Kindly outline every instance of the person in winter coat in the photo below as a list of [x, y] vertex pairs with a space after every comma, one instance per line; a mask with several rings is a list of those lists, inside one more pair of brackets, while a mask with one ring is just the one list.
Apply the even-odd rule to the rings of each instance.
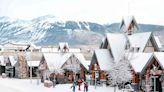
[[84, 92], [87, 92], [88, 90], [88, 84], [85, 80], [84, 85]]
[[78, 90], [80, 91], [81, 90], [80, 85], [81, 87], [82, 80], [80, 79], [79, 78], [77, 82], [78, 84]]
[[76, 84], [76, 82], [73, 82], [73, 85], [70, 87], [73, 88], [73, 92], [75, 92]]

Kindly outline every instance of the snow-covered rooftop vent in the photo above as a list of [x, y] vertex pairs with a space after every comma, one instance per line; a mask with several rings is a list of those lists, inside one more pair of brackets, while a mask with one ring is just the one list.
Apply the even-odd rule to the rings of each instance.
[[135, 16], [125, 16], [124, 18], [123, 16], [121, 23], [120, 22], [120, 27], [119, 27], [121, 31], [124, 31], [122, 32], [129, 34], [127, 35], [131, 35], [134, 31], [139, 29], [138, 25], [134, 17]]

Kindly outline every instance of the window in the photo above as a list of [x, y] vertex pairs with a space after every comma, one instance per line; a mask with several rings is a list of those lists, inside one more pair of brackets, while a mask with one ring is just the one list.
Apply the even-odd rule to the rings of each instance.
[[139, 52], [140, 48], [138, 47], [132, 47], [130, 50], [130, 52]]

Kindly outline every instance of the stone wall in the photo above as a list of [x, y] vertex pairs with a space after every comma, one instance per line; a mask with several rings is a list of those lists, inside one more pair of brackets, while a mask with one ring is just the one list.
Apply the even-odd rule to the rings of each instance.
[[27, 63], [24, 55], [23, 54], [19, 54], [18, 57], [18, 64], [19, 72], [18, 70], [19, 74], [18, 72], [18, 78], [27, 78], [28, 76]]

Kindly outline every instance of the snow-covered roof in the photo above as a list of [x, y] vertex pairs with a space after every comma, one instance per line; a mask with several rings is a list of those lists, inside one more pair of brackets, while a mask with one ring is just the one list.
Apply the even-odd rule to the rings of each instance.
[[25, 49], [29, 46], [31, 46], [35, 49], [40, 49], [42, 47], [37, 46], [32, 43], [18, 43], [10, 42], [6, 42], [8, 43], [3, 43], [2, 46], [6, 49]]
[[[114, 61], [117, 62], [120, 60], [125, 52], [126, 40], [125, 35], [120, 33], [108, 33], [106, 34], [107, 40], [111, 49], [111, 52], [114, 58]], [[128, 35], [128, 38], [130, 42], [131, 47], [138, 47], [139, 49], [138, 53], [139, 52], [143, 52], [147, 43], [149, 40], [151, 36], [151, 32], [145, 32], [141, 33], [136, 33], [132, 35]]]
[[41, 61], [27, 61], [28, 66], [37, 67], [39, 66], [40, 62]]
[[46, 62], [50, 71], [54, 71], [56, 69], [61, 69], [64, 64], [70, 57], [74, 55], [86, 69], [88, 69], [88, 65], [90, 64], [86, 63], [84, 56], [80, 53], [73, 53], [75, 54], [71, 53], [45, 53], [43, 54]]
[[139, 52], [143, 52], [147, 43], [151, 36], [151, 32], [143, 32], [141, 33], [136, 33], [132, 35], [129, 35], [128, 37], [132, 48], [133, 47], [139, 47]]
[[124, 35], [123, 34], [113, 33], [107, 33], [106, 36], [107, 36], [107, 40], [109, 44], [111, 49], [112, 55], [114, 57], [114, 61], [117, 62], [121, 59], [124, 52], [125, 47], [126, 45], [125, 46], [126, 42], [126, 39]]
[[109, 50], [105, 49], [96, 49], [95, 52], [95, 56], [96, 54], [97, 61], [101, 70], [108, 71], [112, 68], [113, 62], [113, 60], [109, 52]]
[[154, 52], [154, 56], [159, 64], [160, 64], [163, 69], [164, 69], [164, 52]]
[[26, 49], [27, 47], [27, 45], [19, 44], [7, 43], [8, 44], [3, 44], [4, 49]]
[[11, 66], [14, 66], [17, 62], [14, 56], [9, 56], [9, 60], [11, 64]]
[[124, 16], [122, 19], [120, 26], [121, 29], [124, 25], [127, 30], [129, 26], [129, 25], [133, 23], [134, 23], [134, 27], [135, 26], [138, 28], [137, 22], [136, 21], [134, 17], [135, 16]]
[[58, 49], [59, 48], [51, 47], [42, 47], [41, 50], [41, 52], [59, 52]]
[[44, 53], [44, 56], [47, 64], [50, 71], [54, 71], [56, 69], [61, 69], [63, 65], [71, 56], [72, 55], [74, 54], [70, 53], [63, 53], [65, 54], [59, 53]]
[[61, 58], [60, 56], [59, 62], [61, 62], [60, 68], [62, 68], [63, 64], [74, 54], [72, 53], [64, 53], [65, 54], [61, 55]]
[[76, 53], [80, 53], [81, 52], [80, 48], [69, 48], [69, 52]]
[[158, 47], [158, 49], [162, 49], [163, 48], [160, 41], [158, 36], [154, 36], [155, 41]]
[[[43, 47], [42, 49], [41, 47], [41, 52], [61, 52], [57, 49], [59, 48], [53, 47]], [[71, 53], [77, 52], [81, 52], [80, 48], [69, 48], [69, 52], [73, 52]]]
[[60, 42], [59, 45], [60, 49], [63, 49], [65, 45], [68, 49], [69, 47], [67, 42]]
[[30, 46], [31, 46], [35, 49], [41, 49], [41, 46], [36, 46], [35, 44], [31, 43], [30, 42]]
[[147, 63], [149, 60], [150, 62], [150, 60], [153, 55], [152, 53], [129, 53], [129, 57], [130, 63], [135, 72], [138, 73], [142, 72], [142, 71]]
[[83, 66], [88, 70], [89, 70], [89, 66], [91, 61], [86, 61], [83, 54], [81, 53], [78, 53], [74, 54]]
[[4, 60], [4, 56], [0, 56], [0, 65], [5, 66], [6, 64]]
[[61, 55], [56, 53], [44, 53], [43, 55], [47, 64], [48, 67], [50, 71], [54, 71], [56, 69], [60, 69], [61, 63], [63, 62], [59, 62], [59, 60], [61, 57]]

